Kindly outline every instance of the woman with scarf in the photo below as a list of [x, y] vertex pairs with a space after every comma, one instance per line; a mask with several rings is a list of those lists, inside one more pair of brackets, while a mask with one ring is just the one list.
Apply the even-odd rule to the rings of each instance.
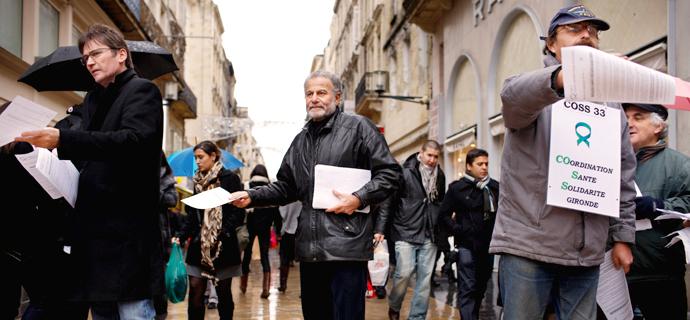
[[[189, 279], [188, 320], [203, 320], [205, 313], [205, 305], [203, 299], [209, 279], [215, 285], [218, 296], [218, 310], [220, 319], [232, 319], [234, 308], [231, 290], [231, 283], [232, 277], [241, 276], [240, 253], [235, 229], [244, 223], [244, 210], [235, 207], [230, 204], [226, 204], [222, 206], [203, 210], [186, 207], [187, 217], [182, 229], [173, 241], [191, 239], [186, 257], [187, 271]], [[203, 141], [194, 147], [194, 154], [198, 169], [193, 178], [195, 194], [215, 188], [221, 187], [229, 192], [242, 190], [242, 185], [239, 177], [232, 172], [223, 168], [220, 149], [211, 141]]]
[[[280, 232], [282, 225], [282, 220], [278, 207], [262, 207], [250, 209], [247, 216], [247, 227], [249, 235], [249, 242], [244, 252], [242, 267], [243, 272], [240, 285], [242, 293], [246, 292], [253, 245], [256, 236], [259, 240], [259, 248], [263, 274], [261, 298], [265, 299], [269, 297], [270, 283], [270, 262], [268, 257], [268, 253], [270, 242], [270, 227], [274, 224], [276, 232]], [[270, 183], [265, 165], [258, 164], [252, 171], [249, 186], [251, 188], [262, 186]]]
[[479, 308], [487, 287], [487, 282], [491, 275], [493, 267], [493, 255], [489, 254], [488, 250], [493, 231], [496, 215], [499, 192], [499, 183], [488, 176], [488, 153], [481, 149], [473, 149], [466, 154], [466, 171], [464, 176], [451, 184], [441, 206], [441, 218], [453, 233], [458, 253], [457, 263], [458, 269], [458, 302], [461, 318], [468, 320], [478, 319]]

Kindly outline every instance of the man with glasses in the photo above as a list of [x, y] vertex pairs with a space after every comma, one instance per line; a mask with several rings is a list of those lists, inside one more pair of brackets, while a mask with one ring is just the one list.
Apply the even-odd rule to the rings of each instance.
[[[608, 236], [613, 240], [612, 257], [615, 266], [627, 272], [632, 262], [632, 255], [629, 245], [635, 242], [634, 207], [635, 192], [633, 182], [636, 163], [631, 145], [625, 115], [621, 112], [620, 137], [621, 141], [620, 206], [619, 218], [615, 218], [546, 205], [552, 105], [563, 98], [563, 77], [561, 69], [561, 49], [568, 46], [583, 45], [599, 48], [599, 31], [609, 30], [609, 24], [598, 18], [583, 5], [560, 9], [550, 22], [545, 49], [545, 68], [517, 75], [506, 80], [501, 93], [503, 117], [507, 128], [501, 170], [501, 182], [497, 217], [490, 247], [490, 253], [501, 254], [499, 270], [499, 284], [506, 319], [541, 319], [547, 304], [553, 302], [559, 319], [596, 319], [596, 295], [600, 265], [603, 261]], [[621, 108], [616, 103], [608, 107]]]
[[106, 25], [91, 25], [79, 41], [79, 48], [83, 55], [82, 61], [95, 80], [95, 86], [85, 97], [82, 108], [82, 123], [79, 129], [62, 129], [48, 128], [23, 133], [15, 140], [28, 142], [36, 146], [50, 149], [57, 148], [60, 159], [79, 160], [84, 164], [80, 173], [77, 200], [71, 228], [74, 232], [71, 253], [74, 291], [74, 298], [90, 305], [93, 319], [152, 319], [155, 314], [151, 297], [163, 293], [163, 262], [158, 223], [160, 168], [160, 156], [162, 141], [162, 101], [160, 91], [152, 82], [138, 77], [132, 67], [131, 57], [122, 34]]

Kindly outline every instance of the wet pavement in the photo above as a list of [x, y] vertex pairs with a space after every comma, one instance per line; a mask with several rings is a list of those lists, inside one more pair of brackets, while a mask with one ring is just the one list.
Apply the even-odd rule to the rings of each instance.
[[[271, 249], [269, 255], [271, 262], [272, 288], [268, 299], [263, 299], [259, 297], [261, 290], [261, 269], [259, 260], [252, 260], [248, 288], [246, 294], [242, 294], [239, 289], [239, 278], [233, 279], [232, 288], [233, 299], [235, 303], [234, 319], [302, 319], [299, 295], [299, 267], [297, 263], [291, 268], [286, 292], [282, 293], [277, 290], [279, 282], [278, 258], [277, 249]], [[439, 287], [432, 287], [432, 292], [427, 319], [460, 319], [456, 306], [457, 292], [455, 286], [449, 286], [446, 277], [438, 277]], [[495, 307], [496, 296], [495, 281], [495, 272], [480, 311], [480, 319], [492, 320], [497, 319], [500, 308]], [[387, 299], [370, 298], [366, 300], [366, 319], [387, 319], [388, 304]], [[176, 320], [186, 319], [186, 301], [176, 304], [169, 304], [167, 319]], [[401, 312], [401, 318], [407, 318], [413, 287], [409, 287]], [[205, 319], [218, 319], [217, 309], [207, 309]]]

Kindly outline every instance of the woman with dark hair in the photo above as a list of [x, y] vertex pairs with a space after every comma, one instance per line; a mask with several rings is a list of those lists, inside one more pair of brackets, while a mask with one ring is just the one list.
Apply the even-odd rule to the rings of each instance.
[[[187, 218], [181, 231], [173, 241], [185, 240], [191, 238], [186, 259], [189, 282], [188, 318], [192, 320], [199, 319], [204, 319], [205, 309], [203, 298], [209, 278], [215, 285], [218, 296], [218, 310], [220, 319], [232, 319], [234, 308], [231, 290], [231, 283], [232, 277], [241, 276], [240, 259], [240, 252], [236, 232], [236, 228], [244, 223], [244, 210], [237, 208], [230, 204], [226, 204], [222, 206], [203, 210], [186, 207]], [[198, 169], [193, 178], [195, 194], [215, 188], [220, 187], [230, 192], [242, 190], [240, 179], [236, 174], [223, 168], [220, 149], [211, 141], [203, 141], [193, 148]]]
[[[260, 208], [249, 209], [247, 217], [247, 227], [249, 235], [249, 242], [244, 252], [242, 264], [242, 276], [240, 286], [241, 291], [245, 294], [247, 286], [249, 271], [249, 265], [251, 261], [252, 253], [252, 248], [255, 237], [259, 237], [259, 245], [261, 261], [263, 272], [263, 278], [261, 298], [268, 298], [270, 287], [270, 262], [268, 258], [268, 253], [270, 242], [270, 228], [273, 223], [277, 232], [280, 232], [282, 225], [282, 220], [278, 207], [264, 207]], [[259, 163], [252, 171], [249, 186], [251, 188], [262, 186], [270, 183], [266, 167]]]

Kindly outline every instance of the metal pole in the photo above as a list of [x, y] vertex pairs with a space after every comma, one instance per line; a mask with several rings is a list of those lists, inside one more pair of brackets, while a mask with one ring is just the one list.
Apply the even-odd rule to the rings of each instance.
[[162, 146], [162, 150], [167, 154], [169, 153], [168, 146], [169, 115], [169, 101], [168, 99], [164, 99], [162, 100], [163, 112], [163, 125]]

